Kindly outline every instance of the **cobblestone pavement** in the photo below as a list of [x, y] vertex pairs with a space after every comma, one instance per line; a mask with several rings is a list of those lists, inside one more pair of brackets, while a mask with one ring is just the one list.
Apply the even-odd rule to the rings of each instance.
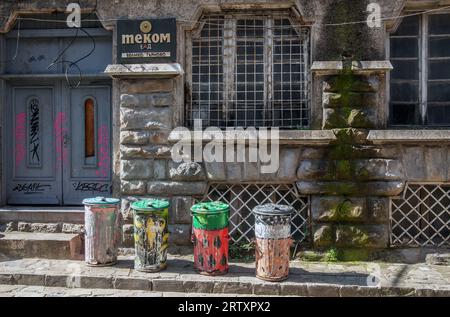
[[[100, 289], [104, 292], [111, 290], [130, 290], [147, 292], [152, 291], [161, 294], [175, 292], [205, 294], [283, 295], [306, 296], [450, 296], [450, 267], [421, 264], [410, 265], [404, 264], [372, 263], [332, 263], [334, 264], [292, 261], [289, 279], [281, 283], [268, 283], [255, 278], [254, 263], [230, 263], [230, 273], [224, 276], [210, 277], [200, 275], [195, 272], [192, 265], [192, 256], [177, 256], [169, 255], [167, 270], [157, 273], [144, 273], [134, 271], [132, 257], [121, 257], [115, 266], [107, 267], [89, 267], [80, 261], [33, 259], [16, 259], [0, 258], [0, 284], [11, 286], [24, 285], [43, 287], [75, 287], [79, 289]], [[19, 293], [28, 289], [18, 289]]]

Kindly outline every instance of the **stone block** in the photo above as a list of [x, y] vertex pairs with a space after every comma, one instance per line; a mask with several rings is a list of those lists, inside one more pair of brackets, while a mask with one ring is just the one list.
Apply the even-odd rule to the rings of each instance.
[[151, 104], [151, 95], [147, 94], [122, 94], [120, 97], [120, 105], [121, 107], [130, 108], [138, 108], [149, 107]]
[[169, 175], [170, 179], [177, 181], [193, 181], [206, 180], [205, 172], [201, 164], [195, 162], [181, 163], [176, 163], [172, 161], [169, 161]]
[[432, 182], [442, 182], [446, 181], [447, 163], [447, 147], [426, 147], [425, 149], [424, 158], [426, 163], [424, 167], [426, 172], [426, 180]]
[[242, 163], [242, 180], [248, 182], [255, 181], [259, 181], [261, 178], [260, 171], [260, 167], [259, 163], [253, 163], [247, 162], [249, 163]]
[[160, 93], [156, 94], [157, 93], [151, 95], [152, 106], [157, 107], [165, 107], [172, 106], [174, 101], [173, 94], [171, 93]]
[[400, 180], [404, 178], [403, 166], [399, 160], [389, 159], [370, 159], [366, 160], [356, 160], [355, 165], [356, 178], [362, 180]]
[[149, 134], [149, 139], [150, 143], [155, 144], [168, 144], [168, 140], [170, 132], [168, 131], [150, 131]]
[[364, 130], [351, 128], [346, 128], [344, 129], [337, 129], [333, 130], [334, 133], [337, 139], [337, 141], [332, 143], [341, 144], [363, 144], [367, 143], [367, 137], [369, 132], [368, 130]]
[[144, 195], [146, 192], [146, 182], [142, 181], [128, 181], [122, 180], [121, 183], [121, 193], [125, 195]]
[[84, 226], [83, 224], [79, 224], [63, 223], [62, 228], [62, 233], [75, 234], [79, 234], [84, 232]]
[[367, 203], [367, 207], [368, 221], [373, 223], [377, 223], [386, 224], [389, 218], [389, 198], [381, 197], [367, 197], [366, 199]]
[[313, 196], [311, 199], [311, 207], [312, 217], [315, 222], [364, 222], [367, 218], [366, 198], [347, 197], [327, 197]]
[[307, 159], [308, 160], [302, 160], [299, 167], [297, 171], [297, 178], [301, 180], [307, 180], [328, 179], [333, 179], [335, 175], [330, 174], [330, 168], [331, 162], [326, 160], [312, 159], [311, 160]]
[[146, 145], [149, 143], [150, 133], [149, 131], [122, 131], [120, 134], [120, 143], [123, 145]]
[[336, 227], [336, 245], [339, 247], [353, 248], [351, 247], [360, 248], [381, 248], [379, 249], [387, 248], [389, 239], [388, 226], [380, 225], [340, 225]]
[[179, 196], [202, 195], [206, 192], [207, 184], [206, 182], [148, 182], [147, 193], [151, 195]]
[[161, 159], [163, 160], [154, 160], [154, 179], [157, 180], [163, 180], [167, 179], [167, 160]]
[[190, 209], [191, 207], [194, 203], [192, 197], [187, 196], [185, 197], [173, 197], [171, 202], [172, 218], [173, 223], [178, 224], [191, 224], [191, 216]]
[[277, 180], [285, 182], [294, 182], [297, 178], [297, 167], [299, 166], [301, 150], [299, 149], [282, 148], [280, 151], [279, 162], [279, 167], [277, 175]]
[[44, 233], [60, 233], [62, 229], [62, 223], [32, 223], [31, 226], [30, 230], [31, 232]]
[[336, 93], [344, 88], [348, 91], [357, 92], [370, 92], [374, 93], [379, 91], [380, 81], [378, 77], [373, 75], [369, 76], [365, 75], [353, 75], [351, 82], [343, 82], [341, 77], [337, 76], [328, 76], [325, 80], [323, 86], [323, 90], [325, 93], [330, 92]]
[[329, 152], [328, 148], [322, 147], [303, 147], [301, 151], [301, 159], [305, 160], [316, 159], [323, 159], [327, 157]]
[[314, 246], [319, 248], [331, 246], [334, 242], [334, 236], [333, 227], [330, 225], [320, 225], [316, 227], [315, 226], [313, 236]]
[[162, 158], [170, 158], [171, 152], [170, 153], [171, 148], [169, 146], [159, 145], [154, 145], [142, 147], [125, 146], [121, 145], [120, 148], [121, 160], [139, 159]]
[[191, 244], [191, 225], [173, 224], [175, 225], [169, 225], [169, 244], [171, 245], [186, 246], [190, 246]]
[[226, 177], [227, 181], [232, 182], [241, 182], [243, 178], [242, 168], [243, 164], [241, 163], [234, 163], [228, 162], [223, 165], [225, 165], [226, 173]]
[[362, 183], [341, 181], [343, 182], [326, 182], [302, 181], [297, 182], [297, 187], [301, 195], [322, 195], [341, 196], [339, 195], [359, 197], [368, 196], [384, 196], [382, 197], [397, 196], [403, 192], [405, 186], [404, 182], [400, 181], [380, 182], [364, 182]]
[[164, 108], [156, 110], [142, 109], [135, 109], [123, 108], [120, 110], [121, 130], [159, 130], [157, 129], [170, 130], [172, 127], [172, 111], [168, 108]]
[[171, 92], [173, 89], [173, 79], [144, 79], [140, 78], [138, 79], [132, 79], [120, 80], [120, 90], [122, 93], [135, 94], [142, 93], [146, 93]]
[[403, 152], [403, 164], [408, 181], [426, 181], [426, 173], [425, 168], [427, 163], [425, 161], [424, 149], [421, 147], [414, 146], [412, 147], [404, 147]]
[[225, 171], [225, 163], [217, 162], [205, 162], [204, 164], [208, 181], [226, 181], [227, 179]]
[[378, 95], [375, 93], [351, 92], [343, 94], [339, 93], [328, 93], [323, 93], [322, 102], [323, 108], [337, 108], [342, 107], [357, 108], [361, 108], [365, 107], [368, 108], [373, 107], [377, 107], [378, 103]]
[[122, 180], [145, 180], [152, 179], [153, 175], [153, 160], [148, 159], [144, 160], [121, 160], [120, 176]]

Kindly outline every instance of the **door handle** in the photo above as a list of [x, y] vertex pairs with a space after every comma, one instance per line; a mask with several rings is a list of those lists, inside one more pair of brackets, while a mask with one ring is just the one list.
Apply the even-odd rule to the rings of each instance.
[[63, 139], [64, 148], [65, 147], [67, 147], [70, 143], [70, 138], [68, 134], [64, 134]]

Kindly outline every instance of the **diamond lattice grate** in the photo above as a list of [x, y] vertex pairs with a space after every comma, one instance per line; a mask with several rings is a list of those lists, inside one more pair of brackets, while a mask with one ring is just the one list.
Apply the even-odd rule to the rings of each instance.
[[292, 236], [295, 241], [300, 242], [307, 240], [308, 236], [309, 214], [309, 201], [308, 197], [298, 195], [295, 185], [265, 184], [211, 184], [207, 194], [201, 201], [215, 201], [220, 200], [230, 205], [230, 214], [229, 227], [232, 243], [249, 242], [254, 238], [254, 217], [251, 210], [258, 205], [270, 203], [275, 203], [288, 205], [294, 207], [296, 211], [292, 218], [291, 227]]
[[408, 184], [403, 198], [397, 199], [391, 199], [391, 244], [394, 246], [430, 246], [435, 247], [446, 246], [450, 246], [450, 184]]

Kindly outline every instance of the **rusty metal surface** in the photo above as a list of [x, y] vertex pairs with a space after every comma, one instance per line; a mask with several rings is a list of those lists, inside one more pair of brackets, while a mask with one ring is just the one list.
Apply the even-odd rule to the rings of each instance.
[[274, 240], [266, 239], [260, 239], [256, 238], [256, 276], [262, 280], [273, 281], [281, 281], [287, 279], [289, 274], [289, 266], [291, 238]]

